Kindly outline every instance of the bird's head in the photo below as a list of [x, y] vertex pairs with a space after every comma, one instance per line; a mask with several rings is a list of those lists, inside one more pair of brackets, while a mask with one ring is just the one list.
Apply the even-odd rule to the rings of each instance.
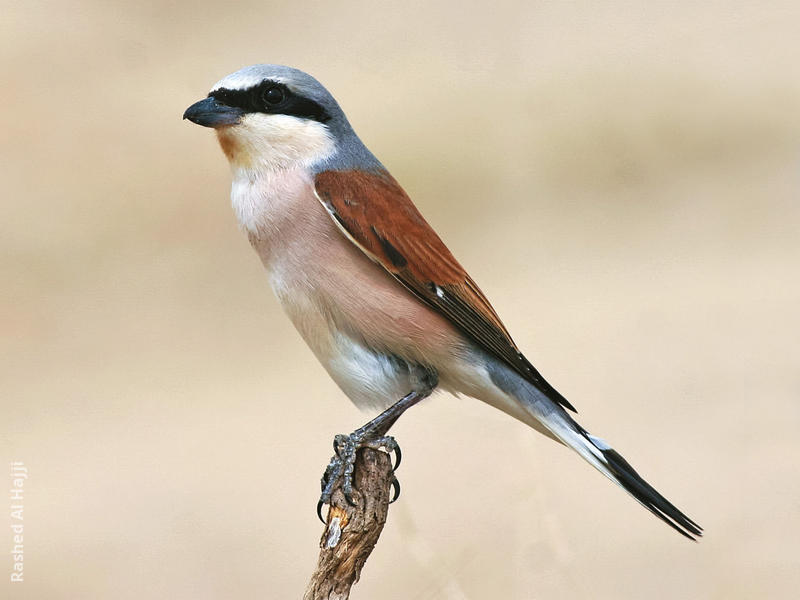
[[243, 68], [224, 78], [214, 85], [206, 98], [189, 107], [182, 116], [197, 124], [215, 129], [222, 148], [234, 169], [273, 170], [309, 166], [326, 162], [338, 155], [362, 154], [354, 150], [353, 146], [361, 146], [339, 105], [333, 97], [315, 78], [297, 69], [278, 65], [260, 64]]

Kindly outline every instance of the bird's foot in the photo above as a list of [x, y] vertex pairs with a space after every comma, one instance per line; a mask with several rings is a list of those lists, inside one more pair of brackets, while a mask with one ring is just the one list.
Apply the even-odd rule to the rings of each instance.
[[[394, 453], [396, 458], [392, 470], [392, 474], [398, 469], [401, 459], [401, 451], [394, 437], [387, 435], [372, 439], [362, 428], [348, 435], [339, 434], [335, 436], [333, 441], [334, 453], [321, 479], [321, 494], [317, 507], [317, 515], [323, 523], [322, 508], [325, 504], [330, 504], [331, 496], [340, 479], [343, 494], [350, 504], [355, 504], [353, 497], [353, 488], [354, 468], [358, 450], [362, 448], [370, 448], [374, 450], [383, 450], [390, 454]], [[390, 502], [394, 502], [398, 498], [400, 491], [399, 483], [394, 475], [391, 482], [394, 492]]]
[[[337, 435], [334, 439], [334, 454], [321, 480], [322, 492], [317, 507], [317, 514], [324, 524], [321, 513], [322, 506], [330, 503], [331, 496], [341, 478], [342, 493], [350, 504], [356, 504], [352, 499], [354, 467], [358, 450], [366, 447], [376, 450], [384, 450], [397, 456], [392, 469], [393, 474], [399, 466], [401, 458], [399, 446], [393, 437], [386, 435], [389, 429], [406, 410], [431, 394], [436, 384], [436, 374], [426, 370], [425, 372], [427, 385], [424, 389], [410, 392], [369, 422], [349, 435]], [[399, 497], [400, 487], [394, 475], [391, 483], [394, 491], [391, 503]]]

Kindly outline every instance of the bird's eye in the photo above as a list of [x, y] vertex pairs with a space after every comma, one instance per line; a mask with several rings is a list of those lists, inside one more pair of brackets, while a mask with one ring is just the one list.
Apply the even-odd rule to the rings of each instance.
[[275, 105], [279, 104], [283, 101], [285, 96], [284, 92], [281, 88], [277, 87], [270, 87], [265, 90], [263, 94], [264, 102], [268, 105]]

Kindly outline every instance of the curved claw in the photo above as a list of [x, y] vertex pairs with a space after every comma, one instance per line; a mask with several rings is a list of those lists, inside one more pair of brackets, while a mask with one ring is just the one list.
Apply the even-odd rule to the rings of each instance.
[[402, 456], [402, 455], [399, 444], [394, 448], [394, 452], [396, 456], [396, 460], [392, 468], [392, 473], [394, 473], [399, 467], [401, 462]]
[[324, 501], [320, 500], [317, 505], [317, 510], [316, 508], [317, 515], [320, 521], [324, 524], [326, 524], [326, 520], [323, 518], [322, 513], [322, 508], [324, 505]]
[[347, 501], [350, 505], [356, 506], [357, 504], [352, 495], [352, 492], [348, 490], [343, 490], [344, 495]]
[[389, 502], [390, 504], [395, 502], [399, 498], [400, 492], [400, 487], [399, 480], [395, 477], [393, 477], [391, 484], [393, 491], [394, 491], [393, 496]]

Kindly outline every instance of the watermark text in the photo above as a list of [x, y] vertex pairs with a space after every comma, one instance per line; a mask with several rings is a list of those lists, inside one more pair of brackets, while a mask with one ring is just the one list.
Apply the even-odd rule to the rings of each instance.
[[11, 483], [9, 497], [10, 497], [11, 545], [12, 565], [10, 575], [10, 581], [16, 583], [24, 582], [24, 494], [28, 476], [28, 469], [22, 461], [13, 461], [11, 465]]

